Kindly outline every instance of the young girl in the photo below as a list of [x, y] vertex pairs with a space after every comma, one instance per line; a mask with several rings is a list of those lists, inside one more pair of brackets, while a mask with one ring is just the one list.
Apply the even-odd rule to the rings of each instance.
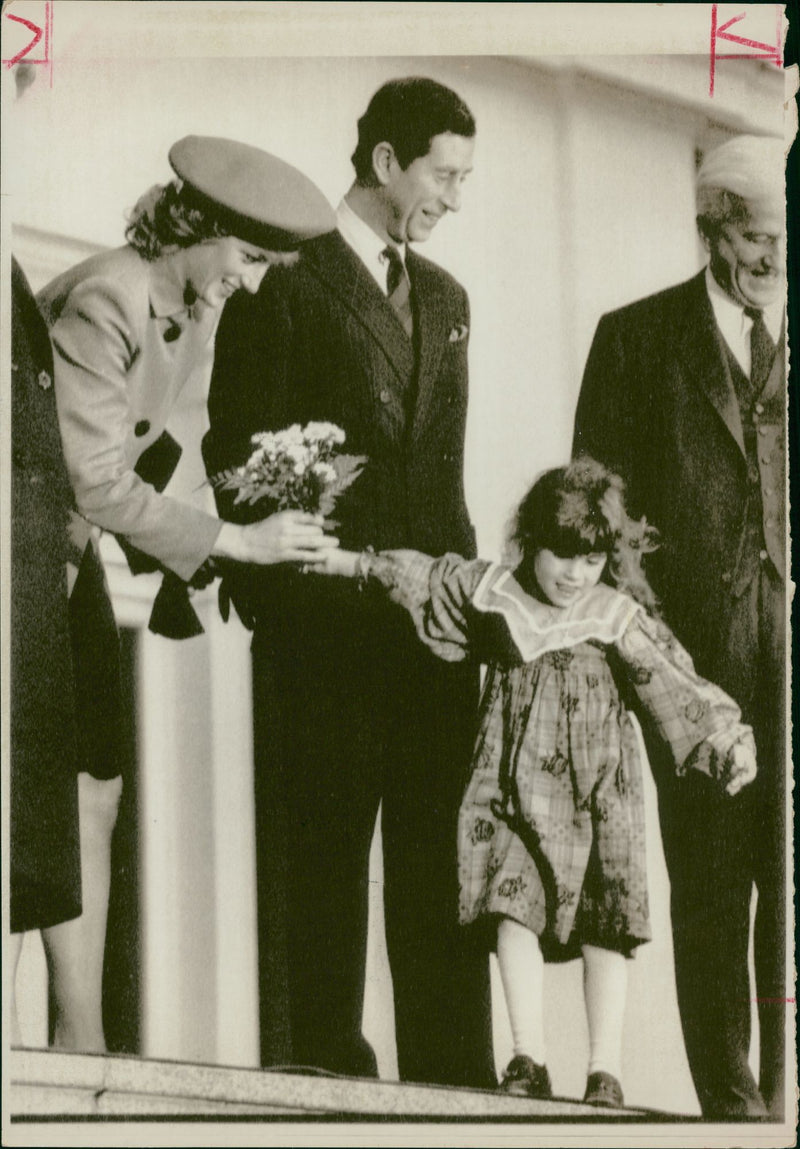
[[340, 553], [331, 559], [328, 570], [359, 576], [365, 586], [380, 584], [412, 614], [420, 638], [440, 657], [453, 661], [467, 656], [467, 647], [489, 660], [471, 778], [462, 803], [459, 825], [460, 917], [464, 924], [482, 920], [496, 929], [496, 949], [512, 1030], [515, 1051], [499, 1089], [534, 1098], [551, 1097], [543, 1022], [543, 960], [582, 955], [590, 1051], [585, 1102], [622, 1107], [621, 1054], [627, 959], [650, 935], [645, 859], [644, 809], [640, 749], [628, 707], [637, 707], [671, 749], [678, 774], [693, 766], [712, 776], [733, 796], [756, 775], [752, 731], [740, 723], [739, 707], [721, 690], [696, 675], [689, 656], [653, 613], [655, 599], [641, 569], [641, 554], [654, 548], [654, 531], [626, 515], [621, 481], [592, 459], [582, 459], [541, 476], [519, 506], [513, 538], [520, 556], [513, 573], [506, 567], [449, 556], [434, 560], [410, 550], [357, 556]]

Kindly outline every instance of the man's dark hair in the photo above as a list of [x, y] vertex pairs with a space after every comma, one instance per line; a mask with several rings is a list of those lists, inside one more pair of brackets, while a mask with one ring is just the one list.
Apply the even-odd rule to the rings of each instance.
[[465, 103], [455, 92], [440, 83], [424, 77], [407, 77], [387, 82], [373, 96], [364, 115], [358, 120], [358, 143], [352, 158], [358, 182], [367, 184], [373, 181], [372, 154], [376, 144], [384, 141], [391, 144], [401, 168], [405, 170], [413, 160], [428, 154], [433, 137], [448, 132], [468, 138], [475, 136], [476, 126], [474, 117]]

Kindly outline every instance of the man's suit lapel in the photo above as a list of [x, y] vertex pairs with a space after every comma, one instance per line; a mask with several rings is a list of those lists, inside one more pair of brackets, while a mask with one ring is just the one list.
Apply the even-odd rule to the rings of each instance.
[[685, 312], [676, 327], [676, 349], [678, 358], [689, 380], [701, 389], [715, 409], [738, 445], [744, 459], [746, 454], [739, 405], [726, 360], [723, 340], [719, 332], [705, 284], [705, 271], [687, 284]]
[[341, 304], [348, 308], [356, 319], [364, 325], [383, 349], [398, 376], [400, 383], [406, 386], [414, 368], [414, 355], [413, 346], [392, 307], [362, 263], [338, 232], [333, 232], [307, 244], [302, 257], [311, 271], [319, 276], [336, 295]]
[[425, 421], [435, 389], [438, 369], [447, 338], [443, 310], [439, 305], [441, 301], [441, 285], [437, 280], [435, 270], [409, 250], [407, 254], [407, 266], [411, 283], [416, 338], [418, 342], [418, 358], [417, 397], [412, 434], [417, 434]]

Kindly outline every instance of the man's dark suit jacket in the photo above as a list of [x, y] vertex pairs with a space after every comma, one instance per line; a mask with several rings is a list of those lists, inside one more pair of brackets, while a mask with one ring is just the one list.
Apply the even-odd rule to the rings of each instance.
[[[209, 403], [211, 427], [203, 446], [208, 470], [213, 473], [248, 458], [252, 433], [325, 418], [343, 428], [347, 436], [345, 451], [367, 455], [370, 463], [335, 510], [342, 546], [350, 548], [411, 546], [436, 555], [448, 550], [474, 555], [475, 539], [463, 494], [463, 448], [467, 401], [467, 355], [469, 308], [466, 293], [448, 273], [409, 250], [407, 264], [416, 302], [415, 340], [419, 340], [419, 372], [415, 378], [413, 348], [392, 308], [361, 263], [337, 232], [305, 244], [300, 265], [291, 269], [271, 268], [256, 300], [240, 293], [227, 304], [217, 337], [215, 369]], [[263, 517], [263, 509], [248, 512], [237, 508], [239, 518]]]
[[[659, 789], [659, 814], [672, 891], [672, 920], [678, 997], [689, 1062], [705, 1117], [725, 1118], [763, 1114], [763, 1103], [780, 1108], [785, 984], [783, 907], [785, 878], [783, 815], [786, 796], [784, 726], [785, 636], [785, 375], [782, 349], [778, 350], [770, 378], [760, 396], [748, 395], [749, 384], [723, 344], [702, 273], [691, 280], [602, 317], [589, 354], [576, 415], [574, 451], [591, 454], [624, 477], [633, 514], [645, 516], [662, 533], [661, 549], [647, 559], [647, 571], [667, 621], [692, 655], [699, 672], [733, 695], [755, 732], [759, 773], [755, 783], [733, 801], [692, 779], [676, 780], [656, 738], [648, 743]], [[758, 886], [755, 957], [761, 1043], [761, 1071], [758, 1089], [749, 1068], [750, 994], [747, 954], [753, 881]]]
[[[748, 571], [743, 553], [746, 502], [751, 488], [738, 403], [702, 273], [689, 281], [602, 317], [588, 359], [576, 415], [574, 451], [594, 455], [625, 478], [632, 514], [644, 514], [663, 534], [662, 548], [648, 560], [648, 574], [672, 628], [693, 655], [698, 672], [715, 680], [723, 659], [731, 600], [741, 593]], [[785, 455], [782, 436], [771, 430], [759, 438], [759, 461], [765, 504], [765, 544], [774, 573], [783, 578], [785, 558]], [[749, 693], [749, 682], [718, 682], [737, 699]]]
[[[407, 618], [379, 595], [362, 594], [354, 582], [274, 567], [228, 579], [237, 609], [254, 620], [254, 681], [257, 708], [274, 716], [269, 730], [256, 727], [257, 818], [262, 849], [259, 860], [260, 905], [262, 952], [262, 1059], [272, 1061], [286, 1046], [268, 1035], [281, 1026], [280, 1009], [264, 1012], [264, 994], [274, 996], [282, 977], [303, 978], [302, 957], [290, 954], [288, 974], [268, 964], [279, 927], [267, 925], [276, 901], [286, 896], [290, 917], [302, 897], [304, 920], [290, 928], [297, 936], [328, 914], [328, 924], [303, 945], [325, 949], [327, 988], [318, 970], [309, 970], [305, 985], [288, 996], [303, 1004], [293, 1022], [294, 1056], [340, 1071], [370, 1073], [371, 1057], [343, 1053], [350, 1029], [360, 1029], [360, 996], [363, 992], [367, 858], [378, 799], [383, 801], [387, 934], [393, 972], [400, 1072], [405, 1079], [487, 1085], [491, 1076], [485, 959], [462, 978], [456, 966], [458, 947], [455, 829], [458, 805], [468, 772], [476, 704], [477, 667], [445, 668], [417, 643]], [[246, 461], [252, 434], [318, 420], [334, 422], [346, 432], [344, 450], [369, 457], [363, 473], [335, 506], [336, 534], [347, 549], [412, 547], [437, 556], [448, 551], [474, 556], [476, 542], [463, 494], [463, 455], [467, 400], [468, 298], [452, 276], [410, 250], [407, 259], [414, 312], [414, 345], [371, 275], [337, 232], [304, 244], [299, 265], [270, 270], [256, 297], [235, 296], [227, 305], [218, 332], [204, 456], [210, 474]], [[308, 847], [317, 857], [291, 861], [289, 881], [274, 873], [275, 839], [284, 832], [277, 820], [263, 821], [275, 795], [268, 785], [280, 759], [286, 772], [282, 793], [291, 811], [299, 793], [324, 795], [290, 813], [291, 839], [314, 817], [320, 818]], [[351, 876], [323, 889], [313, 869], [331, 858], [344, 867], [349, 852]], [[240, 521], [263, 517], [264, 507], [233, 507], [232, 498], [218, 497], [222, 515]], [[325, 1051], [320, 1030], [341, 1028], [339, 1051]], [[313, 1022], [315, 994], [326, 1023]], [[329, 1011], [332, 1000], [341, 1003], [340, 1024]], [[320, 899], [339, 905], [335, 916]]]

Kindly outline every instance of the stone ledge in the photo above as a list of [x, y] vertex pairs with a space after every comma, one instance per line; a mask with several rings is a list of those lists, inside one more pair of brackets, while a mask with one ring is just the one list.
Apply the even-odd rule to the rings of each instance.
[[96, 1118], [141, 1114], [170, 1116], [202, 1114], [269, 1116], [334, 1116], [368, 1120], [392, 1118], [425, 1120], [542, 1121], [570, 1120], [581, 1123], [665, 1120], [665, 1116], [638, 1110], [601, 1110], [567, 1099], [540, 1101], [504, 1096], [484, 1091], [332, 1077], [140, 1059], [125, 1056], [69, 1054], [43, 1050], [12, 1050], [10, 1056], [9, 1115], [23, 1118], [83, 1115]]

